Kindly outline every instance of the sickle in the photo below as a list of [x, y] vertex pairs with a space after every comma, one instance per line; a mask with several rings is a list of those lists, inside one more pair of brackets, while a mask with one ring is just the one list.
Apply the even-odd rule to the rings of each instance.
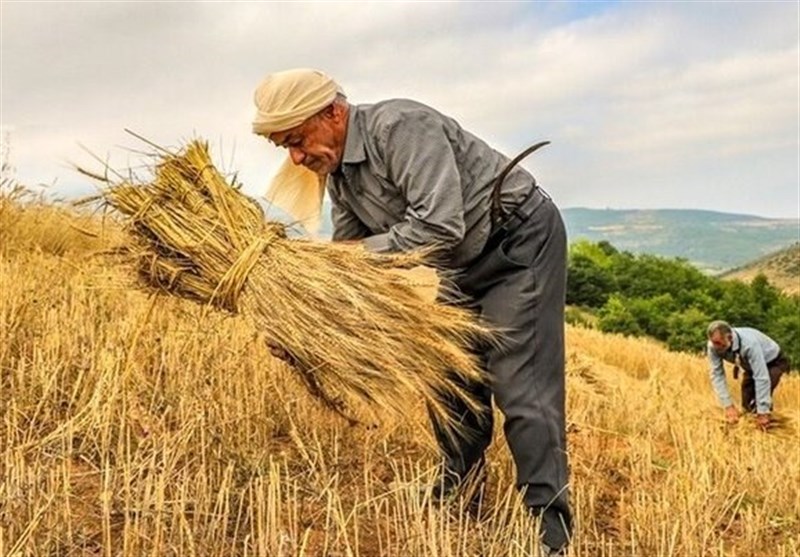
[[493, 225], [501, 222], [506, 219], [506, 214], [502, 207], [500, 198], [502, 185], [505, 179], [512, 169], [522, 160], [526, 157], [542, 147], [550, 144], [550, 141], [542, 141], [531, 146], [524, 150], [513, 159], [509, 163], [494, 180], [494, 184], [492, 194], [491, 217]]

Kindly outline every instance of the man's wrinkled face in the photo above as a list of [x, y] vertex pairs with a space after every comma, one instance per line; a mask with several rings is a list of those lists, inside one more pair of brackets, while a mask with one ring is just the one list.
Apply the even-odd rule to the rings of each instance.
[[719, 331], [715, 331], [709, 339], [716, 352], [720, 353], [724, 353], [731, 347], [732, 343], [732, 333], [728, 333], [726, 334]]
[[270, 134], [269, 138], [276, 146], [287, 148], [294, 164], [299, 164], [318, 174], [329, 174], [338, 168], [343, 154], [346, 132], [346, 127], [342, 125], [341, 113], [333, 104], [296, 127], [287, 130]]

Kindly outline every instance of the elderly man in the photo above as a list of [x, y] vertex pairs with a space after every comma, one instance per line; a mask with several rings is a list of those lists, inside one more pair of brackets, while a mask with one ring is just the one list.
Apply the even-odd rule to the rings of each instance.
[[491, 395], [505, 416], [505, 435], [516, 465], [518, 484], [531, 511], [541, 518], [543, 544], [555, 555], [566, 546], [571, 532], [565, 426], [564, 321], [566, 266], [566, 236], [559, 210], [528, 173], [448, 117], [423, 104], [409, 100], [389, 100], [369, 105], [349, 105], [340, 87], [329, 77], [315, 70], [292, 70], [269, 75], [255, 91], [256, 114], [252, 131], [287, 149], [293, 165], [307, 174], [306, 178], [295, 176], [288, 182], [291, 193], [280, 182], [271, 189], [275, 196], [321, 200], [315, 176], [327, 175], [326, 187], [332, 201], [333, 241], [360, 241], [369, 250], [388, 253], [436, 245], [434, 264], [489, 322], [506, 332], [503, 347], [488, 347], [483, 355], [492, 390], [471, 386], [484, 405], [482, 415], [474, 415], [456, 400], [447, 400], [473, 434], [456, 442], [438, 423], [433, 426], [445, 460], [441, 485], [446, 493], [457, 490], [464, 478], [480, 469], [492, 434]]
[[756, 413], [757, 425], [764, 429], [769, 428], [772, 405], [772, 394], [779, 383], [782, 374], [789, 371], [789, 362], [781, 353], [780, 347], [773, 339], [754, 328], [734, 328], [724, 321], [714, 321], [707, 328], [708, 344], [707, 350], [712, 384], [723, 407], [729, 423], [736, 423], [740, 415], [731, 398], [725, 378], [723, 360], [734, 363], [733, 376], [738, 379], [739, 369], [743, 369], [741, 389], [741, 402], [745, 412]]

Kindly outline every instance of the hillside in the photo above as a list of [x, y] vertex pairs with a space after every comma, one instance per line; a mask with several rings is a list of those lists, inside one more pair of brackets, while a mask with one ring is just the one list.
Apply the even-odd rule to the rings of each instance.
[[800, 294], [800, 241], [784, 249], [771, 253], [766, 256], [722, 274], [720, 278], [735, 279], [749, 282], [759, 274], [765, 275], [771, 284], [790, 294]]
[[[514, 468], [502, 435], [502, 417], [498, 412], [495, 439], [489, 451], [488, 487], [478, 516], [433, 503], [418, 487], [432, 480], [437, 457], [430, 444], [425, 407], [412, 403], [404, 420], [350, 425], [311, 398], [288, 369], [272, 357], [250, 323], [178, 299], [147, 296], [108, 249], [120, 242], [118, 230], [91, 217], [78, 218], [51, 207], [21, 207], [0, 197], [0, 463], [0, 555], [163, 555], [417, 557], [529, 557], [538, 555], [537, 541], [514, 488]], [[800, 461], [793, 456], [800, 436], [800, 376], [785, 376], [774, 398], [780, 425], [768, 434], [758, 433], [750, 421], [726, 427], [711, 391], [703, 356], [667, 352], [659, 343], [567, 327], [568, 436], [576, 530], [569, 556], [799, 555], [800, 492], [792, 488], [800, 474]]]
[[571, 242], [583, 238], [594, 242], [606, 240], [619, 249], [639, 253], [648, 253], [662, 256], [684, 258], [699, 268], [712, 274], [742, 265], [800, 240], [800, 222], [796, 219], [770, 219], [749, 215], [733, 214], [699, 210], [630, 210], [567, 208], [563, 212]]
[[[583, 239], [595, 242], [606, 240], [622, 251], [684, 258], [707, 273], [715, 274], [741, 265], [800, 240], [800, 219], [769, 219], [755, 216], [700, 210], [663, 209], [659, 210], [635, 210], [562, 208], [570, 242]], [[332, 232], [329, 205], [326, 198], [321, 235], [328, 238]]]

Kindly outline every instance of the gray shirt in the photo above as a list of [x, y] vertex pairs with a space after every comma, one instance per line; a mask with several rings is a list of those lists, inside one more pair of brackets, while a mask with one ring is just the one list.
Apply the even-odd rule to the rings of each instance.
[[[709, 340], [707, 350], [712, 384], [722, 405], [727, 407], [733, 404], [725, 379], [723, 360], [734, 363], [738, 354], [744, 368], [751, 371], [754, 379], [756, 395], [756, 409], [758, 413], [769, 413], [771, 408], [771, 382], [767, 364], [778, 357], [780, 353], [780, 347], [775, 341], [756, 329], [750, 328], [732, 328], [733, 335], [731, 347], [723, 353], [718, 353]], [[744, 405], [748, 401], [742, 401]]]
[[[333, 240], [365, 239], [366, 248], [378, 252], [404, 251], [432, 244], [440, 245], [441, 255], [437, 262], [444, 267], [457, 268], [465, 266], [481, 252], [490, 232], [490, 203], [491, 183], [510, 160], [463, 128], [454, 120], [425, 105], [411, 100], [397, 99], [370, 105], [351, 105], [345, 147], [340, 168], [328, 176], [327, 189], [332, 202]], [[515, 167], [505, 180], [502, 190], [502, 204], [508, 207], [520, 204], [535, 183], [534, 177], [519, 167]]]

